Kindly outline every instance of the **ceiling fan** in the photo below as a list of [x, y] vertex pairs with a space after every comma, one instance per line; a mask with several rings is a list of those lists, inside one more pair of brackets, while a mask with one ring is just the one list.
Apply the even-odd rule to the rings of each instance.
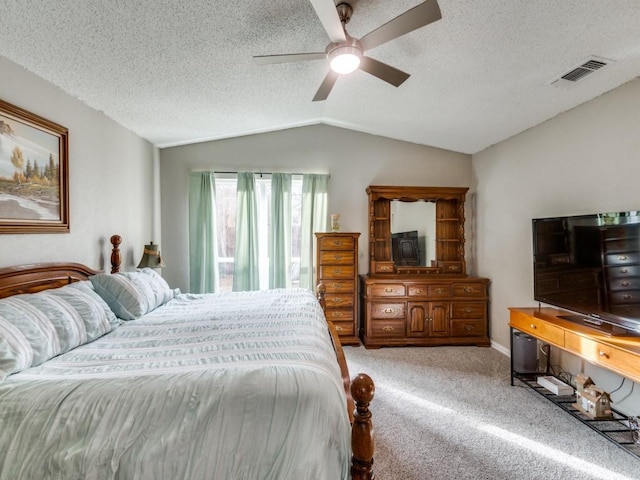
[[314, 96], [313, 101], [326, 100], [339, 75], [351, 73], [358, 68], [396, 87], [400, 86], [410, 75], [389, 65], [364, 55], [364, 52], [440, 19], [441, 14], [437, 0], [428, 0], [407, 11], [358, 39], [351, 37], [346, 31], [346, 25], [351, 18], [353, 10], [349, 3], [341, 2], [336, 6], [333, 0], [310, 0], [331, 41], [323, 52], [254, 56], [254, 60], [259, 64], [270, 64], [323, 59], [329, 58], [331, 68]]

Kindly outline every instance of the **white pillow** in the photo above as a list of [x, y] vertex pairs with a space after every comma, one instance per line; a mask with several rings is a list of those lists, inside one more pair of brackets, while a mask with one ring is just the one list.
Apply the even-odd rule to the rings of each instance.
[[33, 294], [22, 294], [0, 299], [0, 382], [9, 375], [39, 364], [55, 356], [96, 339], [116, 328], [121, 323], [103, 300], [94, 290], [88, 280]]

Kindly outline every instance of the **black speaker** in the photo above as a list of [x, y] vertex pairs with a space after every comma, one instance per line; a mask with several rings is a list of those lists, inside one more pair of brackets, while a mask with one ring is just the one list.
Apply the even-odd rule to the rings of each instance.
[[534, 373], [538, 371], [537, 364], [537, 339], [520, 331], [514, 330], [512, 334], [512, 352], [513, 370], [518, 373]]

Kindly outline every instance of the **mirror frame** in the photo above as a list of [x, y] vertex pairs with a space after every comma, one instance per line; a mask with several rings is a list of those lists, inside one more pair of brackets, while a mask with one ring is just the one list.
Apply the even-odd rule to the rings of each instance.
[[[369, 275], [390, 274], [434, 275], [466, 275], [465, 253], [464, 206], [467, 187], [382, 186], [372, 184], [366, 188], [369, 200]], [[436, 203], [436, 224], [435, 228], [436, 246], [435, 259], [430, 266], [398, 266], [393, 262], [392, 253], [390, 203], [393, 199], [405, 202], [427, 201]]]

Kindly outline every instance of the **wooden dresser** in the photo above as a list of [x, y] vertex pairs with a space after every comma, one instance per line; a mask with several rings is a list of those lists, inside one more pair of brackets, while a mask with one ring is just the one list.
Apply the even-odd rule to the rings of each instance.
[[357, 286], [358, 264], [358, 239], [361, 233], [328, 232], [330, 233], [316, 233], [317, 245], [317, 283], [323, 283], [326, 288], [325, 300], [326, 304], [325, 314], [327, 319], [334, 324], [342, 344], [359, 344], [357, 319], [358, 305]]
[[490, 346], [488, 327], [488, 279], [468, 276], [456, 276], [436, 275], [432, 276], [390, 275], [362, 275], [360, 279], [360, 286], [363, 323], [361, 337], [365, 347], [398, 346], [471, 345]]

